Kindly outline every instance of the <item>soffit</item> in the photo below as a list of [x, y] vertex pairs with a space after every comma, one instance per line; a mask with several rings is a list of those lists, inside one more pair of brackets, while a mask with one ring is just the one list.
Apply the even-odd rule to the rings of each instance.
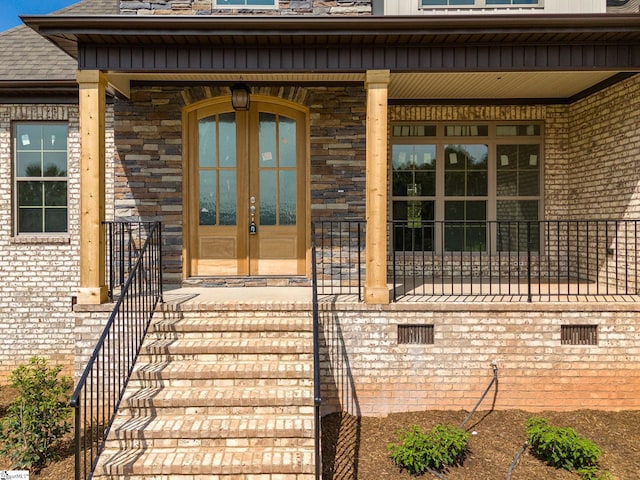
[[392, 75], [392, 79], [389, 89], [389, 98], [412, 99], [428, 98], [433, 99], [501, 99], [570, 98], [589, 88], [612, 77], [616, 72], [597, 71], [593, 72], [523, 72], [459, 73], [432, 73], [428, 74], [410, 73], [400, 73]]
[[[449, 99], [561, 99], [570, 98], [616, 75], [619, 72], [603, 71], [582, 72], [582, 71], [566, 72], [493, 72], [471, 73], [392, 73], [389, 88], [389, 96], [390, 100]], [[284, 84], [321, 85], [338, 85], [351, 84], [364, 86], [364, 74], [330, 73], [316, 73], [231, 74], [191, 74], [169, 73], [158, 74], [142, 73], [127, 74], [109, 72], [108, 77], [112, 85], [123, 86], [128, 91], [129, 82], [143, 82], [149, 84], [173, 83], [178, 84], [196, 83], [205, 85], [218, 83], [224, 85], [243, 82], [252, 85], [280, 85]]]

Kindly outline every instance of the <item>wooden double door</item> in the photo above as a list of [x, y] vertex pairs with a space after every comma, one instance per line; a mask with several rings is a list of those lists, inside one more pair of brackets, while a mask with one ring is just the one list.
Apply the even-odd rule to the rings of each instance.
[[186, 135], [188, 139], [188, 172], [185, 178], [189, 210], [188, 216], [189, 276], [246, 275], [302, 275], [306, 274], [307, 230], [307, 116], [305, 110], [294, 105], [267, 97], [252, 96], [249, 111], [234, 111], [228, 99], [208, 103], [185, 113]]

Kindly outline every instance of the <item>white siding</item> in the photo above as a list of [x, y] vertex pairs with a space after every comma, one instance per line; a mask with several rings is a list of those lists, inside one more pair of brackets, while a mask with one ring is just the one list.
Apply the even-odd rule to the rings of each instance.
[[514, 14], [529, 13], [533, 14], [564, 13], [573, 13], [577, 14], [590, 13], [606, 13], [606, 0], [540, 0], [544, 7], [484, 8], [469, 8], [465, 9], [455, 8], [446, 8], [420, 9], [421, 0], [385, 0], [384, 5], [384, 11], [385, 15], [448, 15], [471, 14]]

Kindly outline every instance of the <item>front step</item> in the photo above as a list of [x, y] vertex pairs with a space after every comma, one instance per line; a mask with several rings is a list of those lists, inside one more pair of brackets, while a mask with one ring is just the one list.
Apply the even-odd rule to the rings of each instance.
[[206, 305], [168, 308], [154, 318], [94, 475], [95, 479], [195, 480], [199, 479], [240, 480], [314, 480], [314, 433], [312, 329], [310, 306], [285, 304], [251, 305], [245, 302], [234, 308], [226, 301], [221, 308]]
[[[225, 479], [229, 477], [236, 479], [253, 479], [255, 475], [270, 475], [265, 477], [271, 479], [275, 475], [290, 475], [291, 477], [278, 476], [278, 479], [312, 480], [314, 476], [314, 460], [313, 449], [301, 452], [301, 448], [251, 447], [229, 447], [221, 449], [205, 449], [194, 447], [139, 449], [132, 450], [106, 449], [102, 455], [111, 459], [103, 464], [103, 468], [109, 471], [109, 479], [135, 480], [139, 478], [148, 480], [161, 475], [171, 475], [171, 480], [179, 476], [189, 478]], [[105, 478], [102, 476], [93, 478]]]

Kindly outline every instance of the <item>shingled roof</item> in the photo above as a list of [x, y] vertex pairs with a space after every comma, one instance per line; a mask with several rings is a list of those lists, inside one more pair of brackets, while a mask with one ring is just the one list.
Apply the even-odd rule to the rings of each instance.
[[[0, 34], [0, 84], [23, 83], [25, 86], [30, 83], [50, 82], [54, 84], [63, 82], [74, 82], [77, 68], [77, 61], [65, 53], [27, 26], [21, 25]], [[115, 15], [119, 13], [119, 0], [84, 0], [51, 14], [56, 16], [73, 15]]]

